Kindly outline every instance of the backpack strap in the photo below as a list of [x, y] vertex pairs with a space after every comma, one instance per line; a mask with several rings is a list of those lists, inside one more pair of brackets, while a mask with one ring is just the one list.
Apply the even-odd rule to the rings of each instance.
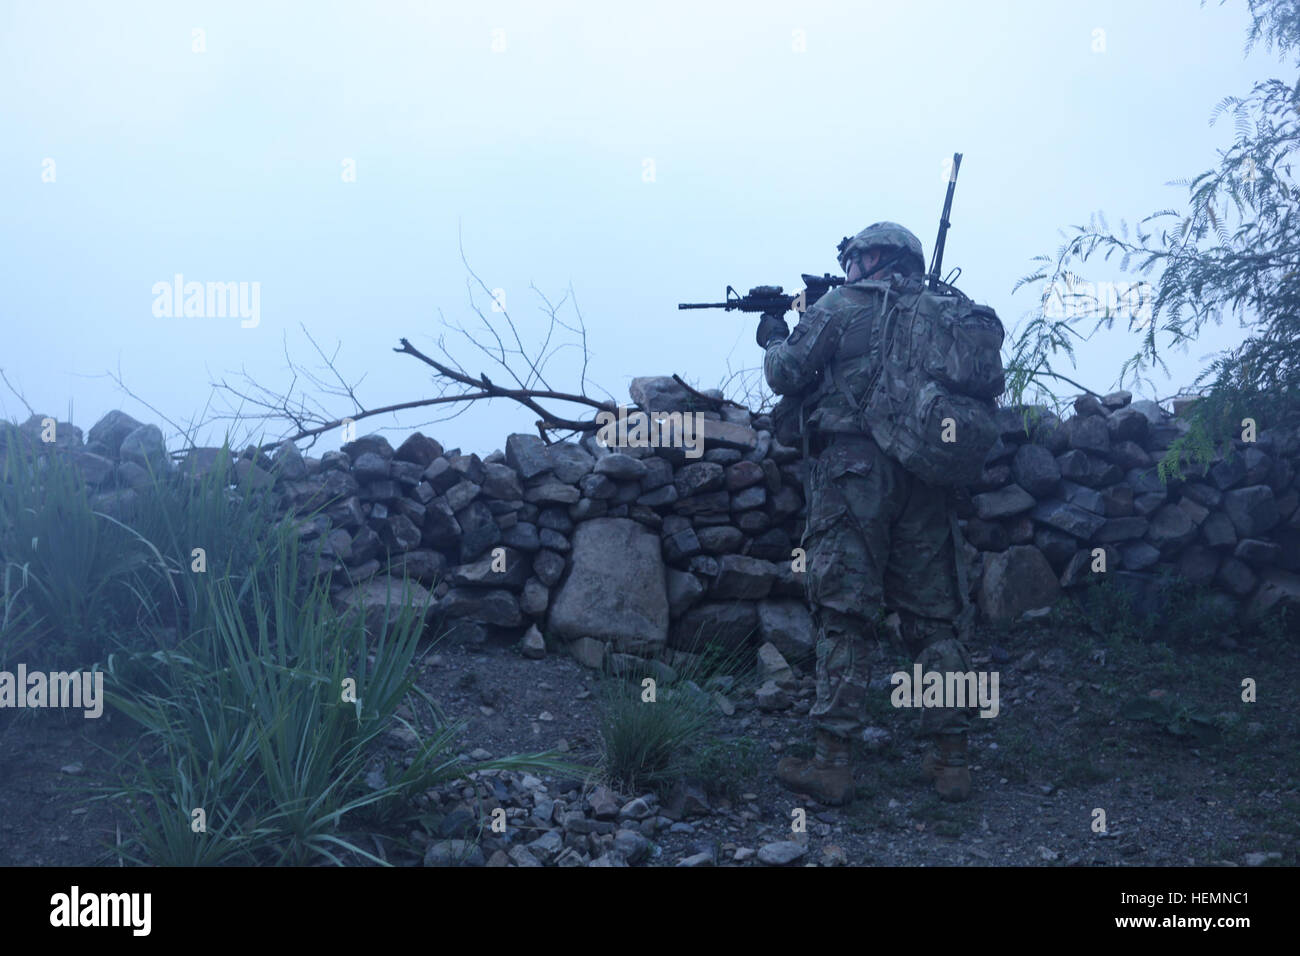
[[[879, 344], [878, 361], [870, 381], [862, 396], [854, 401], [851, 394], [845, 391], [855, 407], [855, 414], [860, 420], [872, 395], [875, 391], [884, 370], [885, 363], [894, 336], [898, 333], [899, 318], [902, 302], [896, 302], [893, 310], [889, 309], [889, 293], [892, 289], [892, 284], [885, 292], [878, 318], [884, 317], [877, 332], [877, 340]], [[914, 319], [923, 290], [913, 296], [910, 306], [905, 309], [908, 317]]]
[[[835, 363], [833, 359], [825, 367], [827, 383], [847, 399], [850, 406], [854, 408], [856, 417], [860, 418], [861, 410], [865, 403], [865, 398], [858, 400], [835, 372]], [[878, 323], [887, 306], [892, 283], [879, 283], [883, 289], [884, 295], [881, 308], [876, 317], [877, 327], [874, 331], [879, 336]], [[868, 397], [874, 384], [874, 379], [866, 393]]]

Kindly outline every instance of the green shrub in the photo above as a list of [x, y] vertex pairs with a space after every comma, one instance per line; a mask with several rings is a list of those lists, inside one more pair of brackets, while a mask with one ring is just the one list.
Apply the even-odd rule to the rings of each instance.
[[[280, 542], [280, 529], [270, 491], [233, 491], [233, 461], [225, 448], [214, 467], [200, 476], [156, 475], [116, 517], [95, 509], [91, 492], [80, 473], [62, 454], [43, 452], [10, 431], [0, 477], [0, 575], [5, 578], [4, 653], [10, 661], [36, 653], [52, 665], [87, 665], [117, 650], [161, 647], [163, 629], [182, 632], [212, 625], [209, 581], [223, 578], [238, 586], [241, 597], [257, 574], [266, 575]], [[195, 547], [205, 551], [206, 570], [197, 573], [193, 567]]]
[[684, 775], [707, 782], [711, 790], [725, 794], [733, 802], [743, 792], [752, 788], [754, 780], [761, 770], [761, 760], [767, 749], [759, 742], [747, 737], [721, 737], [701, 741], [691, 748], [682, 762]]
[[714, 785], [719, 781], [714, 772], [728, 749], [734, 757], [744, 756], [743, 744], [730, 745], [708, 739], [707, 733], [717, 711], [712, 688], [742, 683], [752, 669], [747, 662], [751, 649], [744, 647], [727, 652], [700, 640], [694, 647], [700, 652], [675, 660], [674, 673], [661, 672], [652, 701], [646, 700], [639, 673], [629, 673], [630, 682], [611, 677], [602, 682], [599, 695], [602, 750], [605, 770], [612, 782], [630, 792], [659, 788], [677, 779], [691, 777]]
[[[477, 769], [575, 770], [548, 754], [526, 755], [466, 766], [456, 753], [462, 726], [438, 723], [436, 708], [414, 685], [416, 647], [423, 629], [423, 618], [410, 606], [393, 607], [383, 634], [368, 639], [361, 616], [336, 613], [324, 582], [302, 587], [298, 549], [286, 539], [263, 585], [259, 575], [248, 580], [244, 598], [233, 580], [223, 577], [209, 583], [213, 625], [190, 634], [173, 650], [113, 654], [109, 659], [110, 703], [145, 729], [151, 752], [102, 797], [122, 802], [133, 822], [133, 835], [116, 851], [124, 860], [161, 865], [342, 863], [357, 859], [385, 862], [344, 834], [345, 823], [358, 827], [415, 815], [414, 796]], [[397, 715], [398, 705], [424, 702], [435, 726], [409, 766], [399, 768], [380, 757], [379, 736], [401, 723], [420, 740], [419, 729]], [[204, 809], [207, 831], [190, 833], [193, 810]], [[344, 700], [345, 680], [355, 684], [351, 700]]]
[[[37, 652], [52, 665], [85, 664], [99, 660], [120, 634], [128, 633], [157, 618], [158, 606], [152, 594], [161, 590], [156, 584], [169, 581], [162, 557], [147, 539], [117, 520], [92, 508], [89, 490], [80, 474], [60, 454], [39, 454], [10, 431], [0, 479], [0, 569], [22, 584], [7, 591], [7, 621], [25, 621], [21, 653]], [[9, 659], [16, 658], [20, 649], [10, 646]]]
[[26, 566], [4, 564], [0, 569], [0, 670], [10, 670], [11, 662], [24, 659], [30, 649], [39, 638], [40, 628], [31, 604], [22, 600], [23, 593], [32, 583]]
[[[95, 510], [90, 489], [64, 456], [43, 451], [11, 433], [0, 438], [0, 664], [36, 653], [52, 664], [106, 661], [106, 701], [145, 731], [139, 758], [119, 762], [115, 784], [92, 791], [122, 808], [131, 824], [111, 851], [123, 862], [164, 865], [343, 863], [358, 860], [385, 862], [348, 836], [345, 824], [359, 827], [418, 817], [417, 795], [476, 770], [524, 770], [573, 774], [587, 771], [546, 752], [466, 765], [457, 754], [461, 726], [446, 723], [433, 701], [414, 686], [414, 658], [424, 621], [413, 608], [394, 606], [383, 635], [368, 640], [360, 616], [337, 614], [330, 601], [328, 577], [315, 577], [292, 524], [277, 517], [271, 490], [235, 489], [234, 463], [227, 447], [202, 475], [158, 474], [113, 516]], [[380, 754], [379, 737], [400, 723], [418, 740], [415, 758], [397, 764]], [[397, 709], [424, 707], [434, 731], [426, 738]], [[194, 548], [203, 548], [206, 567], [196, 569]], [[342, 696], [346, 679], [356, 683], [351, 699]]]
[[[132, 529], [156, 548], [167, 568], [167, 580], [158, 575], [148, 581], [150, 601], [165, 610], [165, 623], [184, 631], [212, 625], [211, 589], [205, 586], [206, 581], [225, 579], [242, 599], [253, 581], [260, 577], [265, 586], [288, 529], [275, 512], [275, 496], [270, 488], [235, 487], [234, 459], [228, 446], [222, 446], [211, 468], [195, 476], [179, 472], [165, 477], [158, 476], [140, 492], [125, 519]], [[205, 570], [195, 571], [195, 550], [202, 548]]]
[[[124, 783], [112, 796], [129, 799], [138, 832], [123, 856], [156, 863], [195, 863], [218, 860], [299, 864], [322, 859], [338, 863], [340, 849], [374, 860], [370, 853], [336, 836], [340, 821], [354, 810], [396, 794], [394, 785], [371, 789], [363, 779], [371, 748], [412, 688], [411, 666], [422, 623], [411, 608], [400, 609], [387, 632], [368, 647], [362, 620], [335, 614], [323, 584], [300, 593], [294, 550], [281, 554], [267, 590], [254, 578], [243, 608], [234, 581], [223, 577], [210, 583], [213, 628], [196, 633], [176, 651], [111, 656], [108, 671], [115, 690], [108, 701], [145, 728], [167, 776], [141, 765], [138, 779]], [[209, 832], [184, 838], [194, 808], [203, 807]], [[137, 671], [144, 657], [153, 666], [160, 689], [141, 687]], [[437, 755], [424, 751], [417, 769], [437, 765]], [[346, 680], [355, 682], [355, 703], [342, 699]]]
[[657, 688], [655, 702], [643, 702], [641, 689], [619, 680], [610, 679], [602, 683], [599, 698], [601, 710], [600, 729], [605, 770], [615, 785], [632, 792], [655, 788], [682, 774], [685, 749], [703, 735], [709, 723], [708, 702], [687, 693], [672, 693], [669, 687]]
[[1213, 644], [1223, 639], [1240, 637], [1246, 631], [1239, 610], [1223, 595], [1167, 572], [1157, 576], [1144, 586], [1103, 575], [1091, 577], [1077, 598], [1073, 614], [1069, 619], [1113, 640], [1166, 643], [1172, 646], [1196, 646]]

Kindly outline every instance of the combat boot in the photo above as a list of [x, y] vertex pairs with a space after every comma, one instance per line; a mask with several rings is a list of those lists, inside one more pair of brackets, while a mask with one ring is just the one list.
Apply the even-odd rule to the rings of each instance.
[[820, 729], [816, 734], [815, 755], [811, 760], [789, 757], [783, 758], [777, 766], [777, 778], [788, 790], [813, 796], [819, 803], [830, 805], [843, 805], [852, 801], [854, 794], [854, 784], [852, 775], [850, 742]]
[[944, 734], [937, 737], [934, 748], [923, 757], [922, 770], [934, 783], [936, 792], [944, 800], [956, 802], [968, 799], [972, 787], [967, 760], [967, 738], [964, 734]]

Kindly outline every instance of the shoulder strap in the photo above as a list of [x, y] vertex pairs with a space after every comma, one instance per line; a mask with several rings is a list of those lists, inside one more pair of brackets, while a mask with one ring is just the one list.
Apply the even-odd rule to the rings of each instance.
[[913, 293], [910, 303], [905, 306], [901, 300], [896, 302], [892, 310], [888, 308], [889, 297], [886, 291], [880, 314], [884, 319], [877, 332], [879, 344], [879, 359], [868, 386], [861, 397], [854, 402], [856, 412], [860, 418], [877, 386], [884, 370], [885, 361], [892, 344], [894, 336], [899, 333], [900, 313], [905, 314], [908, 320], [914, 320], [917, 312], [917, 306], [924, 291]]

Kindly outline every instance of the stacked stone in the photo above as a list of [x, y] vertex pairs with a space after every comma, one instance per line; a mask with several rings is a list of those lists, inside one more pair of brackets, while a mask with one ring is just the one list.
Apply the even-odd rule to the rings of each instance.
[[[333, 575], [339, 606], [360, 608], [374, 629], [382, 627], [384, 607], [400, 596], [428, 609], [449, 641], [473, 643], [517, 635], [533, 623], [550, 632], [590, 666], [631, 666], [628, 658], [653, 659], [669, 648], [693, 648], [702, 637], [732, 648], [752, 642], [770, 642], [794, 660], [812, 653], [811, 625], [793, 563], [802, 525], [803, 467], [797, 450], [773, 441], [767, 419], [725, 404], [722, 412], [703, 410], [702, 455], [691, 459], [682, 446], [605, 446], [594, 436], [549, 445], [536, 436], [517, 433], [487, 459], [445, 450], [425, 435], [413, 434], [396, 450], [380, 435], [363, 436], [314, 461], [286, 442], [269, 460], [249, 463], [262, 481], [276, 481], [286, 509], [314, 516], [298, 523], [303, 541], [318, 543], [318, 572]], [[631, 390], [642, 412], [692, 412], [698, 400], [671, 379], [637, 379]], [[574, 561], [575, 542], [588, 558]]]
[[[589, 434], [581, 444], [595, 464], [578, 482], [579, 497], [569, 512], [576, 522], [599, 520], [582, 549], [602, 555], [586, 567], [579, 557], [563, 587], [584, 597], [554, 605], [548, 621], [554, 635], [572, 642], [575, 655], [594, 667], [606, 661], [606, 654], [656, 656], [667, 646], [681, 650], [696, 648], [703, 639], [730, 649], [757, 642], [772, 642], [794, 660], [806, 657], [812, 651], [811, 621], [803, 604], [801, 576], [795, 572], [795, 552], [802, 530], [804, 466], [798, 451], [773, 440], [768, 419], [736, 406], [700, 400], [671, 378], [640, 378], [631, 382], [630, 393], [640, 413], [701, 414], [701, 443], [690, 458], [682, 445], [608, 446]], [[639, 595], [629, 615], [601, 600], [601, 589]], [[625, 519], [639, 524], [659, 538], [651, 547], [610, 519]], [[526, 442], [541, 463], [540, 440], [512, 435], [507, 444], [507, 461]], [[668, 601], [663, 609], [652, 593], [642, 593], [645, 580], [663, 577]], [[601, 615], [626, 619], [616, 628], [600, 627]], [[627, 575], [610, 565], [628, 563]], [[720, 392], [704, 392], [708, 398], [721, 399]]]
[[151, 474], [168, 475], [174, 470], [161, 430], [156, 425], [146, 425], [119, 411], [111, 411], [95, 424], [85, 436], [80, 428], [68, 422], [56, 421], [53, 416], [33, 415], [13, 431], [0, 428], [0, 455], [7, 454], [9, 436], [24, 445], [28, 453], [51, 448], [63, 456], [85, 482], [92, 495], [92, 507], [117, 518], [128, 512], [138, 495], [138, 490], [150, 484]]
[[327, 452], [319, 461], [301, 458], [289, 442], [278, 448], [267, 473], [279, 479], [285, 507], [295, 512], [316, 512], [316, 517], [299, 523], [304, 541], [322, 538], [317, 571], [331, 574], [339, 606], [359, 608], [374, 629], [381, 626], [386, 605], [399, 598], [443, 619], [451, 642], [480, 643], [500, 630], [512, 631], [546, 608], [546, 591], [538, 576], [553, 581], [563, 569], [563, 559], [543, 557], [537, 525], [541, 508], [528, 500], [516, 471], [504, 464], [500, 453], [484, 458], [455, 449], [445, 450], [436, 440], [415, 432], [395, 450], [383, 436], [369, 435], [344, 444], [339, 452]]
[[1141, 589], [1164, 570], [1222, 593], [1224, 601], [1253, 616], [1267, 612], [1280, 601], [1300, 601], [1300, 495], [1295, 461], [1300, 457], [1300, 434], [1259, 432], [1255, 441], [1235, 441], [1235, 455], [1214, 461], [1207, 472], [1188, 466], [1182, 480], [1161, 481], [1156, 464], [1189, 426], [1150, 401], [1132, 402], [1128, 391], [1102, 397], [1084, 396], [1075, 402], [1075, 415], [1063, 421], [1042, 407], [1001, 408], [1002, 433], [963, 509], [965, 539], [982, 553], [979, 604], [987, 619], [1009, 620], [1032, 608], [1052, 604], [1062, 588], [1079, 587], [1102, 569]]
[[[383, 627], [385, 609], [396, 600], [413, 603], [430, 615], [447, 640], [463, 644], [518, 636], [533, 623], [557, 636], [580, 659], [593, 666], [657, 657], [668, 648], [694, 647], [702, 636], [730, 647], [768, 640], [796, 661], [812, 653], [811, 625], [793, 563], [802, 525], [802, 464], [797, 450], [773, 441], [767, 419], [725, 404], [722, 412], [703, 410], [702, 456], [690, 458], [682, 446], [605, 447], [595, 436], [547, 445], [539, 436], [516, 434], [486, 459], [452, 450], [417, 432], [395, 449], [380, 435], [365, 435], [318, 459], [304, 457], [288, 442], [270, 456], [246, 455], [239, 461], [241, 479], [255, 485], [274, 484], [284, 510], [303, 516], [295, 526], [319, 574], [330, 574], [340, 608], [357, 608], [375, 632]], [[698, 400], [670, 378], [636, 380], [631, 391], [642, 411], [692, 413]], [[575, 565], [573, 552], [579, 529], [590, 523], [581, 548], [592, 557]]]
[[[709, 641], [728, 649], [771, 644], [790, 662], [806, 661], [815, 646], [796, 552], [803, 529], [805, 468], [799, 451], [774, 440], [769, 419], [730, 404], [702, 400], [669, 377], [633, 380], [630, 392], [640, 412], [702, 414], [702, 455], [690, 458], [683, 446], [606, 447], [594, 436], [548, 445], [535, 435], [510, 435], [503, 450], [479, 459], [416, 432], [394, 449], [382, 435], [367, 435], [314, 459], [287, 442], [268, 455], [249, 449], [234, 464], [242, 488], [273, 488], [281, 513], [293, 516], [312, 574], [328, 576], [339, 607], [356, 609], [377, 632], [392, 601], [412, 604], [453, 642], [524, 637], [525, 653], [544, 653], [543, 630], [591, 667], [643, 668]], [[1083, 397], [1068, 420], [1032, 407], [1000, 409], [1001, 433], [978, 484], [957, 494], [975, 595], [986, 619], [1013, 620], [1102, 573], [1144, 586], [1164, 570], [1218, 591], [1223, 601], [1252, 616], [1281, 604], [1300, 605], [1300, 431], [1284, 429], [1236, 442], [1234, 455], [1164, 484], [1155, 465], [1188, 425], [1151, 402], [1133, 402], [1126, 391], [1102, 397]], [[72, 424], [56, 423], [53, 443], [40, 415], [0, 437], [65, 454], [86, 479], [98, 510], [120, 515], [151, 473], [201, 476], [216, 462], [219, 449], [191, 448], [175, 469], [158, 430], [115, 410], [90, 429], [87, 442]]]

